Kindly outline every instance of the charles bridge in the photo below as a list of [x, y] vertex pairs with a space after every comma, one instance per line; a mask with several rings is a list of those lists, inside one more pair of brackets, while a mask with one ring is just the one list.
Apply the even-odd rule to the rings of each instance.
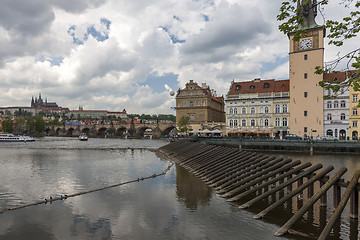
[[177, 127], [174, 123], [159, 123], [147, 124], [149, 123], [139, 124], [129, 123], [127, 124], [108, 124], [74, 125], [52, 126], [47, 127], [45, 130], [46, 133], [51, 136], [66, 136], [70, 137], [74, 136], [78, 136], [82, 133], [86, 133], [90, 137], [115, 137], [120, 138], [129, 137], [140, 138], [144, 136], [145, 130], [150, 129], [149, 132], [151, 132], [153, 138], [159, 138], [163, 136], [169, 135], [170, 131]]

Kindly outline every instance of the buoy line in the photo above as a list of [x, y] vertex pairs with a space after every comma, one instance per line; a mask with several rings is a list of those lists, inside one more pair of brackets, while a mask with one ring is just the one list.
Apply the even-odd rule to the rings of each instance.
[[10, 208], [8, 208], [0, 210], [0, 214], [2, 214], [6, 212], [15, 210], [28, 207], [37, 205], [42, 204], [52, 203], [53, 202], [66, 199], [72, 197], [74, 197], [82, 195], [99, 191], [116, 187], [123, 185], [129, 184], [130, 183], [137, 182], [164, 175], [169, 171], [174, 164], [175, 163], [171, 163], [164, 171], [158, 174], [154, 174], [150, 176], [138, 178], [133, 180], [128, 181], [112, 185], [96, 189], [90, 190], [68, 195], [61, 195], [60, 197], [56, 197], [43, 200], [23, 205]]

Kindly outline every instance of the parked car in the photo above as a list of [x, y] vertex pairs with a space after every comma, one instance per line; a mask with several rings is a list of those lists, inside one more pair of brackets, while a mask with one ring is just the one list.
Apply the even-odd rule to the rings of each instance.
[[325, 136], [317, 137], [317, 140], [328, 141], [337, 141], [338, 139], [336, 137], [328, 135], [323, 135]]
[[293, 134], [289, 134], [285, 135], [284, 139], [289, 140], [302, 140], [303, 138], [297, 135]]

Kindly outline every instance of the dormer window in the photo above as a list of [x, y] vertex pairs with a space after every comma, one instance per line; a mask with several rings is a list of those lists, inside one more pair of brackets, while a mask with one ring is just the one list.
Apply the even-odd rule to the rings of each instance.
[[281, 87], [281, 88], [285, 88], [285, 87], [284, 83]]
[[241, 90], [241, 86], [240, 85], [236, 85], [235, 88], [235, 90], [238, 90], [236, 91]]
[[269, 83], [264, 83], [264, 89], [266, 89], [270, 87]]
[[255, 89], [255, 87], [256, 86], [252, 85], [250, 87], [251, 90]]

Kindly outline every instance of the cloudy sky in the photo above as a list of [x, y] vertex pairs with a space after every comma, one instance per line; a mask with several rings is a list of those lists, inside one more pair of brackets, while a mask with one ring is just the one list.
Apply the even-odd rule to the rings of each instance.
[[[125, 108], [128, 113], [147, 113], [151, 114], [168, 113], [176, 114], [171, 108], [175, 103], [169, 92], [183, 87], [191, 79], [200, 84], [205, 82], [220, 95], [225, 95], [230, 85], [231, 80], [242, 81], [258, 78], [267, 79], [288, 79], [288, 37], [279, 32], [276, 18], [282, 1], [278, 0], [133, 0], [0, 0], [0, 106], [30, 106], [31, 96], [37, 97], [41, 93], [43, 98], [57, 102], [60, 106], [75, 109], [80, 105], [87, 109], [120, 111]], [[355, 46], [355, 41], [351, 41], [341, 49], [327, 46], [325, 60], [329, 61], [335, 58], [338, 52], [344, 53]], [[324, 12], [325, 16], [339, 17], [348, 10], [339, 6], [336, 0]], [[323, 23], [322, 16], [317, 16], [318, 25]]]

